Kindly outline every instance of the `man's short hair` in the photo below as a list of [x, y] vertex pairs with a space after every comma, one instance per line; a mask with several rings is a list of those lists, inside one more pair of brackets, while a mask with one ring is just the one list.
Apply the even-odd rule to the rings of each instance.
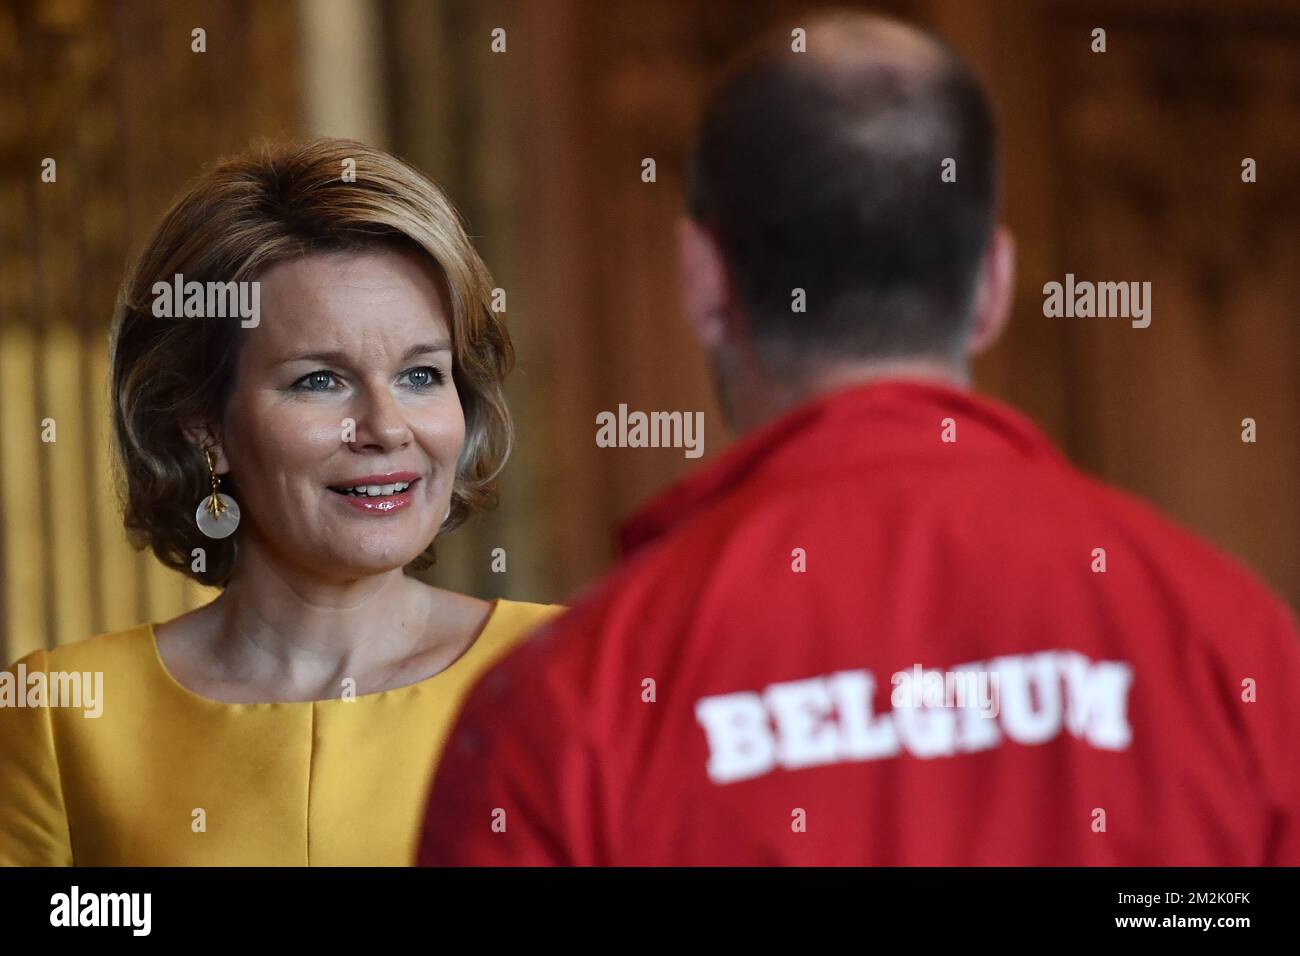
[[[808, 26], [806, 53], [793, 52], [790, 30], [770, 34], [731, 64], [710, 94], [687, 174], [687, 211], [716, 237], [741, 304], [763, 351], [786, 358], [957, 355], [969, 326], [981, 263], [994, 223], [998, 184], [996, 127], [992, 109], [973, 70], [939, 39], [885, 19], [853, 14], [824, 18]], [[955, 161], [953, 183], [940, 178], [948, 159]], [[804, 289], [806, 312], [795, 311], [796, 289]]]

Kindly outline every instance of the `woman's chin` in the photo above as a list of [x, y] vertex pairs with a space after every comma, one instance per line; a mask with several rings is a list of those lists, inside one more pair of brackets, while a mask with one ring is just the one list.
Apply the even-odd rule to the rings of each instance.
[[352, 549], [343, 552], [331, 551], [318, 562], [321, 571], [331, 578], [350, 578], [382, 574], [406, 567], [423, 553], [425, 548], [404, 543], [399, 547], [371, 547]]

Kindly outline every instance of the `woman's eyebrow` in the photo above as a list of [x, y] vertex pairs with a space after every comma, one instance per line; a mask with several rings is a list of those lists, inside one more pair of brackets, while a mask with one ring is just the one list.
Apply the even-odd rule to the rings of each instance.
[[[277, 364], [287, 364], [298, 361], [313, 361], [328, 364], [344, 365], [350, 362], [350, 356], [343, 352], [337, 351], [316, 351], [312, 352], [294, 354], [280, 359]], [[405, 362], [418, 355], [435, 353], [441, 351], [448, 351], [452, 348], [449, 342], [443, 340], [438, 342], [417, 344], [408, 349], [400, 361]]]

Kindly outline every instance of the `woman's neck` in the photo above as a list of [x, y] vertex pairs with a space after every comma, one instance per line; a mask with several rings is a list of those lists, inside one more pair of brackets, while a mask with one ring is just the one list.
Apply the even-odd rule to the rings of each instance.
[[437, 650], [437, 591], [407, 577], [400, 568], [352, 579], [326, 579], [276, 562], [252, 542], [245, 542], [231, 584], [209, 608], [213, 629], [210, 650], [229, 678], [304, 688], [336, 686], [345, 675], [365, 684], [364, 676], [380, 674], [417, 654]]

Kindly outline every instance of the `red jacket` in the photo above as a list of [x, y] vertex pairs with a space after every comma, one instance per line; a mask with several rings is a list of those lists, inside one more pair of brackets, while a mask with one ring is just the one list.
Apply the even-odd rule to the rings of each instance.
[[748, 437], [648, 507], [624, 530], [630, 560], [479, 682], [449, 742], [434, 784], [418, 859], [425, 864], [1246, 865], [1300, 862], [1300, 641], [1290, 612], [1245, 570], [1133, 499], [1078, 473], [1020, 416], [988, 400], [945, 387], [897, 381], [847, 389], [807, 404]]

